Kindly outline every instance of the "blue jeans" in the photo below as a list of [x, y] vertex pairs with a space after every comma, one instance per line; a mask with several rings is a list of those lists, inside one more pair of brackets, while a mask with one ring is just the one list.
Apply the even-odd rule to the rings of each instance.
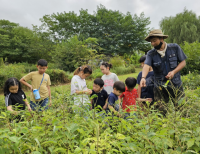
[[42, 110], [47, 110], [48, 108], [48, 98], [45, 98], [44, 100], [33, 102], [34, 101], [30, 101], [30, 106], [33, 111], [36, 111], [34, 110], [39, 111], [37, 110], [42, 111], [41, 107], [42, 108], [44, 109]]

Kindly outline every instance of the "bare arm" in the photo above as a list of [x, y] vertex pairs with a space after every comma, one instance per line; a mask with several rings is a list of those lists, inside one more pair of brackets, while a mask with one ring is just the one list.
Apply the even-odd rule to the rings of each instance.
[[141, 87], [138, 83], [138, 98], [141, 98]]
[[108, 103], [108, 99], [107, 97], [105, 105], [103, 107], [104, 110], [106, 110]]
[[92, 94], [92, 90], [90, 89], [82, 91], [78, 91], [74, 92], [78, 95], [83, 94], [91, 95]]
[[29, 111], [32, 111], [27, 99], [24, 100], [24, 101], [26, 105], [27, 106]]
[[17, 115], [19, 112], [18, 111], [14, 111], [12, 108], [12, 106], [7, 106], [7, 110], [10, 111], [15, 115]]
[[28, 87], [32, 90], [33, 90], [32, 85], [31, 85], [24, 80], [24, 78], [21, 78], [20, 81], [21, 83]]
[[146, 87], [146, 79], [145, 79], [149, 71], [150, 67], [149, 65], [145, 64], [144, 65], [142, 72], [142, 78], [140, 82], [140, 86], [142, 87]]

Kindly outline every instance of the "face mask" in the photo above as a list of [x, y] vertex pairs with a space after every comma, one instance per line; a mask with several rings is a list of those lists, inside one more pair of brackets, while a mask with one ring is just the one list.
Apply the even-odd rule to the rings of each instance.
[[161, 41], [160, 44], [154, 47], [155, 49], [159, 50], [161, 47], [163, 43]]

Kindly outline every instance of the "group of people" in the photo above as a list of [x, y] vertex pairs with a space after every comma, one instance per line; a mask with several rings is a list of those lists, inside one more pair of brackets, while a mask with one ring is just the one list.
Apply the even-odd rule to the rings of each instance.
[[[167, 44], [164, 40], [169, 36], [163, 34], [161, 30], [152, 30], [145, 39], [146, 41], [151, 42], [151, 44], [154, 48], [149, 51], [147, 55], [140, 57], [140, 62], [143, 69], [138, 75], [137, 79], [129, 77], [125, 80], [125, 84], [121, 81], [120, 81], [115, 73], [109, 72], [113, 65], [106, 62], [101, 63], [100, 68], [104, 75], [100, 78], [93, 80], [93, 89], [88, 89], [86, 83], [85, 79], [92, 74], [92, 69], [88, 64], [80, 67], [75, 70], [74, 75], [71, 81], [71, 94], [73, 97], [74, 105], [81, 107], [86, 107], [89, 109], [94, 109], [100, 112], [103, 110], [114, 113], [117, 116], [121, 116], [118, 109], [122, 108], [126, 116], [132, 111], [136, 110], [137, 101], [142, 108], [149, 101], [151, 105], [155, 102], [163, 102], [168, 103], [171, 99], [174, 103], [184, 95], [182, 84], [180, 76], [180, 70], [184, 68], [186, 64], [186, 56], [178, 44]], [[12, 111], [16, 115], [18, 111], [12, 108], [17, 104], [22, 106], [18, 109], [24, 110], [26, 104], [29, 111], [39, 109], [47, 109], [51, 104], [51, 92], [50, 87], [51, 83], [49, 75], [45, 73], [47, 67], [47, 61], [43, 59], [40, 59], [37, 64], [38, 71], [32, 72], [23, 77], [19, 81], [15, 78], [10, 78], [6, 81], [4, 89], [5, 101], [8, 110]], [[35, 89], [39, 91], [40, 99], [36, 101], [33, 92], [31, 94], [30, 106], [24, 93], [21, 88], [20, 82], [28, 87], [33, 91]], [[87, 103], [92, 103], [90, 108]], [[138, 89], [135, 88], [138, 83]], [[31, 84], [27, 83], [31, 80]], [[159, 104], [157, 108], [160, 108]]]

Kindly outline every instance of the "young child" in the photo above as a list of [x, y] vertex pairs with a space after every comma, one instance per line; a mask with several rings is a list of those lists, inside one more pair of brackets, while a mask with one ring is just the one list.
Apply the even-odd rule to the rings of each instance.
[[[152, 67], [150, 67], [148, 75], [146, 77], [146, 83], [147, 87], [142, 87], [141, 89], [140, 82], [142, 78], [142, 70], [138, 75], [137, 79], [138, 89], [138, 97], [141, 98], [152, 98], [153, 101], [154, 99], [154, 94], [153, 90], [154, 88], [153, 81], [150, 80], [153, 80], [154, 74]], [[144, 66], [144, 63], [146, 59], [146, 55], [145, 55], [141, 57], [139, 61], [140, 62], [142, 67]], [[143, 101], [141, 105], [142, 105], [142, 106], [147, 104], [144, 102]], [[152, 101], [151, 105], [153, 103]]]
[[19, 121], [21, 120], [21, 116], [19, 115], [20, 110], [25, 110], [25, 105], [27, 106], [29, 111], [31, 111], [31, 108], [26, 98], [26, 96], [24, 92], [22, 91], [20, 81], [15, 78], [10, 78], [5, 82], [4, 89], [5, 102], [7, 109], [7, 110], [11, 111], [14, 115], [18, 115], [16, 118], [18, 122]]
[[152, 99], [150, 98], [143, 99], [139, 98], [138, 97], [137, 89], [133, 88], [136, 86], [137, 81], [136, 79], [132, 77], [128, 77], [125, 81], [126, 86], [125, 91], [126, 92], [123, 92], [119, 99], [120, 99], [119, 101], [121, 102], [122, 97], [123, 99], [122, 108], [125, 112], [129, 113], [131, 112], [130, 108], [135, 108], [136, 110], [136, 101], [152, 101]]
[[88, 96], [92, 94], [92, 90], [87, 88], [86, 81], [84, 80], [92, 74], [92, 70], [90, 66], [86, 65], [80, 67], [75, 70], [74, 75], [71, 81], [71, 95], [76, 94], [78, 95], [74, 96], [74, 105], [80, 106], [86, 104], [86, 103], [90, 103]]
[[109, 95], [113, 90], [113, 86], [116, 81], [120, 81], [119, 80], [116, 74], [115, 73], [111, 73], [110, 70], [112, 68], [112, 64], [108, 64], [107, 62], [103, 62], [100, 67], [101, 70], [104, 75], [103, 74], [102, 79], [104, 82], [104, 88], [107, 92]]
[[[98, 96], [96, 97], [91, 100], [92, 108], [93, 110], [96, 106], [97, 108], [97, 109], [99, 112], [103, 110], [101, 109], [106, 110], [107, 108], [108, 93], [103, 89], [104, 84], [103, 80], [99, 78], [98, 78], [94, 80], [93, 88], [91, 96], [95, 94]], [[101, 108], [99, 107], [97, 106], [101, 106]]]
[[118, 116], [120, 116], [118, 112], [120, 108], [120, 103], [115, 101], [119, 100], [118, 99], [118, 95], [119, 97], [125, 90], [125, 85], [124, 83], [120, 81], [116, 81], [113, 86], [113, 92], [111, 92], [108, 98], [108, 106], [109, 110], [116, 114]]
[[[40, 59], [37, 63], [37, 67], [38, 71], [31, 72], [25, 76], [20, 79], [20, 82], [30, 88], [32, 92], [31, 93], [30, 101], [31, 109], [35, 111], [36, 110], [42, 111], [43, 107], [46, 111], [48, 108], [48, 99], [50, 102], [49, 106], [51, 106], [51, 92], [50, 87], [51, 83], [49, 75], [44, 72], [48, 69], [47, 62], [47, 61], [43, 59]], [[35, 99], [33, 92], [34, 89], [38, 89], [40, 95], [40, 99], [38, 100]], [[27, 82], [27, 81], [31, 81], [31, 85], [28, 83]]]

